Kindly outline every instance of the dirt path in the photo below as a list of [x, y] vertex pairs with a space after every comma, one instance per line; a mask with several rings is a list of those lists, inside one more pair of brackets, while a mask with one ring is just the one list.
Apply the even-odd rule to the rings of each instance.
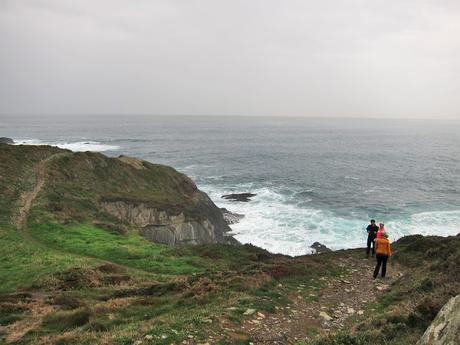
[[244, 320], [241, 325], [234, 329], [228, 328], [228, 332], [239, 331], [247, 334], [254, 340], [254, 344], [294, 344], [300, 341], [311, 341], [318, 335], [323, 336], [346, 328], [346, 320], [350, 317], [360, 317], [365, 318], [367, 313], [371, 314], [372, 310], [366, 310], [365, 305], [375, 300], [378, 294], [389, 288], [392, 282], [402, 275], [398, 268], [389, 264], [388, 271], [388, 278], [372, 280], [372, 273], [376, 260], [350, 257], [343, 257], [338, 265], [349, 269], [347, 274], [333, 278], [319, 278], [323, 283], [322, 287], [299, 285], [296, 294], [288, 294], [293, 303], [289, 306], [280, 309], [274, 314], [255, 312]]
[[12, 221], [16, 228], [19, 233], [27, 240], [36, 242], [35, 241], [27, 230], [27, 218], [33, 202], [43, 187], [45, 182], [46, 172], [46, 164], [52, 160], [62, 156], [69, 155], [69, 153], [59, 153], [52, 155], [38, 163], [38, 164], [35, 168], [35, 181], [33, 189], [29, 192], [25, 193], [21, 196], [21, 205], [17, 213], [14, 217]]
[[11, 343], [19, 340], [28, 332], [34, 329], [40, 325], [45, 315], [55, 310], [54, 307], [46, 303], [46, 299], [45, 295], [38, 293], [33, 293], [30, 297], [25, 300], [14, 305], [17, 308], [23, 308], [31, 311], [27, 318], [6, 326], [0, 326], [0, 331], [1, 331], [8, 335], [4, 338], [6, 343]]

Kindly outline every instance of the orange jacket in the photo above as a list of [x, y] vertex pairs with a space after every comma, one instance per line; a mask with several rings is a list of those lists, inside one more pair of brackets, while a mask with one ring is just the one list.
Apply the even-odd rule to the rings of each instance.
[[391, 249], [389, 240], [382, 237], [378, 238], [377, 238], [375, 242], [375, 250], [376, 254], [386, 255], [386, 256], [390, 257], [391, 255]]

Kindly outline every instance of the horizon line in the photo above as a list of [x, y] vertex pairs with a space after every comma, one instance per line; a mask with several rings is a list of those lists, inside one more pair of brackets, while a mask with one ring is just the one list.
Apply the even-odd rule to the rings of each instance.
[[262, 118], [273, 118], [296, 119], [314, 119], [316, 120], [323, 119], [362, 120], [437, 120], [460, 121], [460, 113], [458, 116], [446, 117], [396, 117], [374, 116], [364, 117], [366, 116], [339, 116], [335, 115], [329, 116], [290, 115], [279, 115], [269, 114], [265, 115], [259, 114], [244, 115], [238, 114], [179, 114], [176, 113], [172, 114], [146, 113], [104, 113], [100, 112], [90, 113], [56, 113], [0, 113], [0, 116], [58, 116], [62, 117], [73, 116], [141, 116], [164, 117], [213, 117], [217, 118], [221, 117]]

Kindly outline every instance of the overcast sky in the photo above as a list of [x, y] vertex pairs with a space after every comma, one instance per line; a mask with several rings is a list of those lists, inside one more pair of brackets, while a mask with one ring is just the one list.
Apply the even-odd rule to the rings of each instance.
[[75, 114], [80, 113], [247, 115], [442, 118], [460, 118], [460, 0], [277, 0], [0, 0], [0, 113], [46, 113]]

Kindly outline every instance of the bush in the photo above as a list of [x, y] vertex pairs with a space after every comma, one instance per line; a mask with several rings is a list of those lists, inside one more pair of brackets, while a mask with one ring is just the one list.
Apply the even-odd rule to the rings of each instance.
[[104, 332], [108, 331], [111, 327], [111, 322], [108, 320], [93, 320], [84, 327], [87, 329], [93, 331], [100, 332]]
[[19, 315], [15, 314], [8, 314], [6, 315], [0, 315], [0, 326], [5, 326], [13, 323], [22, 319], [23, 318]]
[[377, 345], [376, 339], [372, 339], [366, 336], [358, 335], [360, 336], [354, 336], [343, 333], [338, 334], [332, 335], [326, 338], [320, 339], [314, 342], [313, 341], [313, 345]]
[[63, 294], [55, 297], [54, 296], [53, 302], [54, 304], [59, 306], [63, 309], [67, 310], [71, 310], [79, 308], [84, 307], [84, 303], [78, 299], [64, 294]]
[[53, 330], [63, 331], [68, 330], [82, 326], [88, 323], [90, 318], [91, 313], [88, 309], [84, 308], [70, 313], [59, 312], [55, 313], [50, 313], [46, 315], [42, 323], [44, 327]]

